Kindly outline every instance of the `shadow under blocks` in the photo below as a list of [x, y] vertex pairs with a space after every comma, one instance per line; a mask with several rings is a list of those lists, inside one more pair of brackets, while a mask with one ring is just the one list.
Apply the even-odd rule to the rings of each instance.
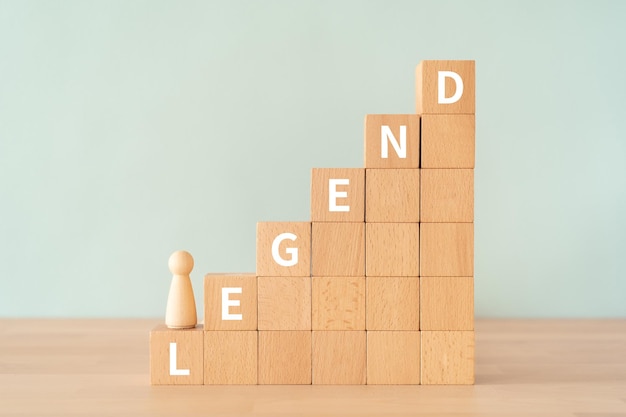
[[475, 150], [475, 61], [422, 61], [416, 68], [416, 113], [410, 114], [365, 115], [364, 168], [313, 168], [311, 176], [311, 219], [303, 222], [258, 222], [256, 236], [256, 272], [239, 274], [207, 274], [204, 278], [204, 324], [181, 330], [160, 325], [150, 333], [150, 368], [152, 384], [412, 384], [474, 384], [474, 172]]

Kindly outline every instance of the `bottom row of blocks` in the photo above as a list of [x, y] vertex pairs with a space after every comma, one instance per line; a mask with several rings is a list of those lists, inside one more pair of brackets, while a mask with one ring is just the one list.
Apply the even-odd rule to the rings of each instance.
[[151, 381], [152, 385], [184, 384], [398, 384], [474, 384], [474, 331], [203, 331], [202, 326], [189, 330], [171, 330], [161, 324], [150, 333], [150, 361]]

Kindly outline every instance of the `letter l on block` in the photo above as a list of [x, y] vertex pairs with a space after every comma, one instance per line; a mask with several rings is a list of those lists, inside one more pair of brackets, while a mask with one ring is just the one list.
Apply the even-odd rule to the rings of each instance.
[[173, 342], [170, 342], [170, 376], [186, 376], [190, 375], [190, 369], [177, 369], [177, 343]]

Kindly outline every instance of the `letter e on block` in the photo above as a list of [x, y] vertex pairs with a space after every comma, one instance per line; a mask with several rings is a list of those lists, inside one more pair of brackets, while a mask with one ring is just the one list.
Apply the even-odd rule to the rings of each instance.
[[313, 168], [311, 176], [311, 221], [316, 222], [364, 222], [365, 186], [365, 170], [361, 168]]
[[416, 109], [418, 114], [475, 114], [475, 61], [428, 60], [420, 62], [416, 71]]
[[310, 276], [311, 224], [308, 222], [262, 222], [257, 224], [257, 251], [256, 268], [258, 276]]
[[420, 151], [420, 115], [365, 115], [365, 168], [418, 168]]
[[205, 329], [210, 331], [221, 330], [257, 330], [257, 303], [258, 295], [256, 274], [249, 273], [247, 274], [207, 274], [204, 278], [204, 323]]

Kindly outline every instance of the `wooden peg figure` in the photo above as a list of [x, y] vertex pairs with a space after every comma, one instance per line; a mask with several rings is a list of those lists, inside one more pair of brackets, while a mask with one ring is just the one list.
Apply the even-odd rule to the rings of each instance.
[[176, 251], [170, 256], [168, 264], [170, 270], [173, 275], [169, 293], [166, 311], [166, 318], [165, 322], [168, 328], [179, 329], [194, 328], [197, 323], [196, 305], [192, 286], [189, 273], [193, 270], [194, 260], [190, 253], [183, 251]]

